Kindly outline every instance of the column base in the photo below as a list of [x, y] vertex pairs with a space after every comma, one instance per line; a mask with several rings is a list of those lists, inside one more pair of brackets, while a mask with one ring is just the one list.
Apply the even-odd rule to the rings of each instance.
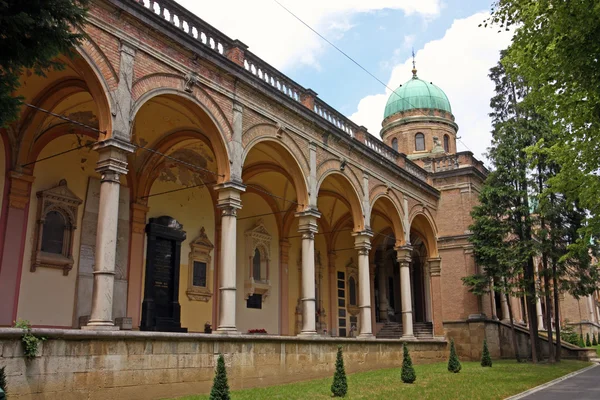
[[120, 330], [119, 326], [113, 325], [99, 325], [89, 324], [81, 327], [82, 330], [95, 331], [116, 331]]
[[416, 336], [415, 338], [414, 334], [409, 334], [411, 335], [402, 335], [400, 339], [403, 340], [410, 340], [408, 341], [416, 340]]
[[321, 336], [315, 331], [302, 331], [301, 333], [296, 336], [304, 337]]
[[235, 328], [224, 327], [222, 328], [218, 328], [212, 332], [213, 334], [224, 335], [233, 335], [231, 336], [237, 335], [241, 335], [241, 332], [239, 331]]
[[370, 339], [374, 338], [374, 335], [371, 333], [362, 333], [364, 334], [359, 334], [357, 337], [357, 339]]

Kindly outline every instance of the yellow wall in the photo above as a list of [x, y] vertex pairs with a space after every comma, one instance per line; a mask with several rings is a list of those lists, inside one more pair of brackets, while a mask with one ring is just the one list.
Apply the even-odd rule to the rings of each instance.
[[[84, 209], [84, 202], [79, 206], [77, 220], [78, 229], [75, 231], [73, 249], [74, 265], [68, 276], [64, 276], [61, 269], [38, 268], [34, 273], [30, 271], [33, 242], [36, 229], [37, 207], [37, 192], [57, 185], [61, 179], [66, 179], [69, 189], [85, 202], [88, 180], [90, 176], [97, 176], [94, 170], [97, 162], [97, 153], [91, 150], [82, 149], [41, 162], [35, 166], [34, 172], [35, 180], [32, 187], [29, 212], [20, 291], [19, 295], [18, 318], [28, 320], [35, 325], [61, 326], [68, 327], [73, 326], [73, 320], [81, 231], [81, 225]], [[47, 157], [78, 145], [74, 135], [65, 135], [54, 140], [40, 153], [39, 158]]]
[[[181, 324], [191, 332], [203, 332], [205, 323], [209, 322], [216, 328], [212, 320], [212, 309], [213, 299], [207, 302], [189, 300], [186, 294], [188, 286], [188, 266], [190, 249], [190, 243], [199, 236], [201, 228], [204, 227], [210, 241], [215, 245], [215, 224], [212, 200], [207, 188], [195, 188], [187, 190], [151, 197], [148, 202], [149, 210], [147, 219], [167, 215], [175, 219], [182, 225], [187, 237], [181, 246], [180, 283], [179, 290], [179, 300], [181, 307]], [[182, 188], [180, 184], [156, 180], [152, 187], [151, 194], [158, 193]], [[214, 264], [215, 250], [210, 253], [211, 261], [208, 265], [208, 286], [212, 292], [214, 279]], [[144, 267], [146, 262], [144, 250]]]
[[[242, 195], [242, 209], [238, 212], [237, 235], [237, 281], [236, 322], [238, 330], [243, 333], [250, 329], [266, 329], [269, 334], [279, 334], [280, 300], [279, 280], [280, 272], [280, 265], [279, 236], [274, 215], [244, 219], [242, 218], [273, 212], [267, 203], [258, 195], [251, 193]], [[255, 227], [259, 219], [263, 220], [266, 229], [272, 237], [270, 249], [269, 280], [271, 285], [269, 297], [263, 300], [262, 309], [248, 309], [246, 305], [246, 298], [244, 288], [245, 279], [249, 274], [249, 254], [247, 254], [245, 232]]]

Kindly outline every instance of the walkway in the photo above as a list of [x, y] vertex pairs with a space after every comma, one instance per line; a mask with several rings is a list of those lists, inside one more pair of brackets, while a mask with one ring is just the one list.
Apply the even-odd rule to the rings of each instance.
[[588, 400], [595, 400], [600, 399], [600, 366], [595, 367], [543, 389], [522, 398], [526, 400], [563, 400], [567, 399]]

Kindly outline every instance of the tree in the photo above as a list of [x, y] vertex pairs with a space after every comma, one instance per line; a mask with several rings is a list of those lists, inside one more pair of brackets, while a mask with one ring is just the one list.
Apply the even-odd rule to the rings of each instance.
[[592, 345], [591, 340], [590, 342], [590, 337], [589, 333], [586, 333], [586, 347], [591, 347]]
[[78, 29], [85, 22], [86, 10], [89, 0], [2, 0], [0, 4], [0, 128], [16, 118], [23, 98], [14, 97], [14, 93], [20, 85], [19, 79], [24, 69], [31, 69], [35, 73], [42, 76], [51, 69], [62, 69], [62, 64], [55, 58], [61, 54], [69, 56], [73, 55], [73, 47], [80, 43], [84, 36]]
[[487, 344], [487, 340], [485, 339], [484, 338], [481, 365], [483, 367], [492, 367], [492, 361]]
[[209, 400], [230, 400], [229, 388], [226, 369], [223, 355], [219, 354], [213, 385], [211, 390]]
[[582, 209], [592, 211], [586, 224], [582, 226], [583, 238], [570, 246], [569, 251], [577, 253], [592, 240], [596, 241], [594, 233], [600, 231], [600, 213], [594, 212], [600, 205], [600, 180], [597, 173], [600, 167], [597, 145], [600, 141], [600, 77], [598, 73], [598, 55], [600, 51], [600, 43], [597, 39], [600, 32], [600, 8], [595, 0], [580, 0], [570, 1], [548, 0], [539, 2], [526, 0], [499, 0], [493, 4], [491, 17], [484, 23], [503, 29], [514, 29], [513, 41], [508, 51], [511, 69], [517, 71], [534, 89], [527, 101], [549, 120], [553, 129], [560, 139], [549, 148], [549, 154], [562, 168], [550, 182], [553, 192], [562, 193], [572, 201], [577, 201]]
[[453, 338], [452, 340], [451, 338], [450, 349], [450, 354], [448, 364], [448, 371], [451, 372], [456, 373], [460, 372], [461, 368], [462, 368], [460, 362], [456, 353], [456, 351]]
[[409, 383], [409, 384], [413, 383], [416, 379], [416, 375], [408, 349], [406, 343], [403, 343], [403, 361], [402, 365], [401, 378], [404, 383]]
[[592, 338], [592, 346], [597, 346], [598, 344], [595, 333], [593, 333]]
[[580, 332], [579, 339], [579, 344], [578, 342], [579, 347], [584, 348], [585, 346], [585, 342], [583, 336], [582, 332], [581, 334]]
[[5, 370], [5, 368], [4, 366], [0, 368], [0, 388], [4, 393], [6, 397], [8, 392], [8, 387]]
[[347, 379], [344, 366], [343, 356], [342, 349], [342, 345], [338, 346], [336, 361], [334, 377], [331, 389], [334, 397], [345, 397], [348, 388], [347, 383]]

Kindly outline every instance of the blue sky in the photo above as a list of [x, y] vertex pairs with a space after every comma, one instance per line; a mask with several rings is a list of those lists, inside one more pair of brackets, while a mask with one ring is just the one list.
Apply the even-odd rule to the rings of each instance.
[[[510, 43], [510, 33], [498, 34], [496, 29], [477, 27], [487, 15], [492, 2], [469, 0], [305, 0], [301, 2], [290, 0], [278, 0], [356, 60], [390, 87], [394, 88], [411, 78], [411, 51], [414, 46], [419, 77], [439, 85], [449, 97], [459, 127], [459, 150], [472, 150], [480, 159], [490, 142], [489, 100], [493, 93], [493, 87], [487, 76], [488, 71], [497, 61], [499, 51]], [[389, 91], [295, 19], [272, 0], [224, 0], [220, 2], [200, 2], [196, 0], [179, 0], [180, 3], [231, 37], [241, 40], [256, 54], [305, 87], [313, 89], [322, 99], [357, 123], [366, 126], [375, 137], [379, 137], [380, 124]]]

